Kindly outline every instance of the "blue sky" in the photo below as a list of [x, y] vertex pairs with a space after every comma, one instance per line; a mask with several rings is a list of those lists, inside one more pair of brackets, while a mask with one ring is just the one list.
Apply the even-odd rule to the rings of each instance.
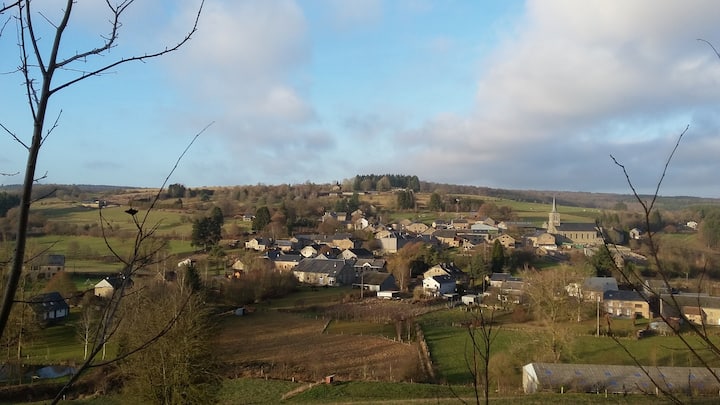
[[[45, 183], [159, 186], [194, 135], [213, 122], [190, 149], [170, 181], [193, 187], [342, 181], [357, 174], [385, 173], [418, 175], [424, 181], [504, 188], [628, 193], [625, 178], [610, 156], [625, 164], [640, 193], [653, 193], [666, 159], [682, 130], [689, 127], [665, 179], [661, 194], [720, 197], [720, 115], [720, 59], [698, 37], [720, 45], [720, 1], [595, 1], [265, 0], [207, 0], [196, 35], [181, 51], [146, 63], [127, 64], [58, 93], [51, 102], [51, 121], [61, 112], [59, 123], [42, 148], [38, 172]], [[138, 1], [125, 18], [119, 44], [99, 62], [160, 49], [182, 37], [199, 4], [196, 0]], [[95, 45], [108, 30], [104, 2], [80, 1], [64, 46], [67, 55]], [[0, 122], [26, 141], [32, 126], [20, 75], [0, 74]], [[5, 133], [0, 134], [0, 173], [23, 172], [26, 158], [22, 146]], [[11, 21], [0, 35], [0, 73], [12, 72], [18, 65], [16, 28]], [[33, 3], [49, 19], [56, 21], [59, 2], [38, 0]], [[0, 177], [3, 184], [21, 183], [22, 175]], [[87, 69], [98, 61], [89, 61], [74, 68]]]

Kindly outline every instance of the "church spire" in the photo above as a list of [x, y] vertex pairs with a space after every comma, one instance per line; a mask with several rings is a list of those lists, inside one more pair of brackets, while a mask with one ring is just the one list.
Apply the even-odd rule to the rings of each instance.
[[560, 216], [557, 210], [556, 201], [554, 196], [553, 198], [552, 205], [552, 209], [550, 213], [548, 219], [548, 224], [547, 228], [549, 233], [556, 233], [557, 229], [560, 225]]

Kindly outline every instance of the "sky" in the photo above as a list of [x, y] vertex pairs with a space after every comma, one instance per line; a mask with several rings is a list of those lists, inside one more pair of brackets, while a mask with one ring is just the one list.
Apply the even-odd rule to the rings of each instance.
[[[159, 187], [179, 162], [169, 181], [190, 187], [341, 182], [358, 174], [416, 174], [422, 181], [512, 189], [630, 193], [627, 178], [613, 159], [624, 166], [638, 193], [654, 193], [672, 150], [684, 134], [662, 180], [661, 195], [720, 197], [720, 58], [706, 40], [720, 48], [720, 2], [713, 0], [576, 0], [501, 1], [423, 0], [206, 0], [197, 29], [188, 43], [175, 53], [141, 63], [127, 63], [61, 90], [51, 98], [46, 129], [52, 128], [43, 144], [37, 170], [40, 183]], [[191, 28], [200, 0], [139, 0], [124, 14], [118, 42], [109, 52], [58, 71], [54, 84], [71, 79], [79, 72], [126, 57], [154, 52], [176, 43]], [[20, 62], [17, 26], [7, 13], [0, 17], [0, 124], [0, 183], [21, 184], [28, 151], [9, 132], [28, 144], [33, 124], [22, 77], [15, 72]], [[61, 58], [99, 46], [110, 30], [105, 2], [78, 1], [62, 46]], [[63, 2], [39, 0], [33, 2], [41, 52], [46, 52]]]

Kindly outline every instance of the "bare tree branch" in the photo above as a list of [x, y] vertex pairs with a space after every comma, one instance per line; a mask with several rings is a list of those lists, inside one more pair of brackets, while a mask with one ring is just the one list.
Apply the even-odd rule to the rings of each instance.
[[29, 147], [13, 132], [4, 125], [5, 124], [0, 123], [0, 127], [6, 132], [16, 141], [22, 145], [26, 150], [29, 150]]
[[[46, 131], [46, 115], [51, 97], [57, 92], [91, 76], [97, 75], [121, 64], [132, 61], [143, 61], [173, 52], [188, 42], [196, 31], [204, 0], [200, 0], [200, 5], [193, 24], [189, 32], [175, 45], [160, 51], [124, 58], [55, 86], [52, 82], [58, 69], [67, 70], [72, 63], [93, 55], [98, 56], [115, 44], [121, 23], [120, 18], [134, 0], [124, 0], [115, 5], [106, 0], [106, 4], [114, 15], [111, 34], [105, 45], [63, 60], [58, 59], [65, 32], [71, 17], [75, 0], [67, 0], [59, 23], [55, 25], [55, 32], [48, 55], [44, 55], [39, 46], [40, 40], [36, 34], [30, 0], [22, 0], [1, 6], [0, 13], [15, 9], [18, 29], [19, 49], [21, 65], [18, 69], [22, 75], [26, 89], [28, 105], [33, 117], [33, 128], [30, 143], [21, 142], [17, 136], [13, 137], [28, 150], [27, 160], [19, 208], [15, 248], [0, 304], [0, 338], [4, 332], [23, 270], [23, 265], [27, 239], [28, 222], [34, 182], [38, 180], [36, 173], [38, 158], [43, 142], [57, 125], [58, 120]], [[135, 265], [147, 265], [148, 259], [141, 256], [137, 244], [146, 241], [157, 228], [149, 227], [146, 233], [141, 225], [133, 252], [137, 260], [130, 260], [128, 264]], [[33, 72], [39, 72], [38, 87]], [[12, 136], [12, 132], [4, 128]]]
[[705, 43], [711, 48], [718, 58], [720, 58], [720, 54], [713, 44], [708, 41], [704, 39], [697, 39], [697, 40]]
[[[173, 46], [154, 52], [139, 56], [134, 56], [121, 59], [95, 70], [85, 73], [78, 77], [61, 84], [50, 90], [50, 95], [87, 78], [98, 75], [111, 69], [119, 65], [135, 61], [142, 61], [158, 57], [173, 52], [177, 50], [190, 40], [193, 35], [197, 30], [199, 20], [204, 4], [204, 0], [201, 0], [200, 6], [198, 10], [192, 27], [185, 37]], [[113, 46], [114, 42], [117, 37], [118, 19], [120, 15], [133, 1], [122, 2], [120, 7], [113, 9], [116, 17], [113, 26], [113, 32], [104, 46], [79, 54], [65, 60], [57, 62], [57, 68], [63, 67], [72, 62], [91, 55], [97, 55]], [[72, 2], [72, 0], [67, 1]]]
[[[669, 273], [659, 255], [659, 247], [651, 230], [651, 216], [663, 182], [669, 166], [684, 136], [690, 127], [686, 126], [679, 136], [670, 154], [665, 162], [663, 170], [650, 203], [643, 200], [638, 193], [626, 168], [611, 155], [611, 159], [622, 171], [635, 198], [641, 206], [645, 224], [648, 230], [647, 242], [652, 262], [655, 266], [665, 288], [671, 292], [671, 285]], [[680, 318], [691, 330], [691, 334], [699, 338], [706, 349], [712, 353], [716, 359], [720, 357], [720, 348], [709, 336], [705, 327], [704, 322], [699, 326], [689, 320], [683, 310], [674, 293], [669, 295], [667, 303], [677, 310]], [[686, 350], [720, 383], [720, 377], [711, 366], [710, 362], [690, 340], [683, 334], [678, 326], [660, 310], [659, 317], [671, 328]], [[656, 387], [674, 403], [682, 402], [670, 392], [660, 383], [651, 378], [648, 371], [618, 338], [612, 337], [651, 380]], [[624, 281], [634, 285], [640, 280], [638, 276], [613, 262], [615, 269]], [[641, 298], [648, 302], [652, 299], [656, 299], [666, 303], [660, 291], [648, 287], [647, 292], [643, 288], [637, 291]], [[606, 247], [612, 244], [605, 239]]]

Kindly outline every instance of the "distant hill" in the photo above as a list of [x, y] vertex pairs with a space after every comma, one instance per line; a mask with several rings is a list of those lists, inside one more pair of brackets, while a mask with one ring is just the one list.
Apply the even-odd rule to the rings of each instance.
[[[486, 187], [437, 183], [420, 181], [419, 192], [424, 193], [438, 192], [443, 194], [462, 195], [470, 195], [534, 203], [551, 204], [554, 197], [558, 205], [563, 206], [581, 207], [603, 209], [614, 209], [621, 203], [631, 210], [639, 208], [639, 204], [634, 196], [630, 194], [623, 194], [544, 190], [521, 190], [503, 189]], [[74, 194], [80, 193], [100, 196], [110, 194], [130, 193], [134, 191], [141, 191], [158, 190], [129, 186], [97, 185], [82, 184], [72, 185], [50, 184], [34, 185], [35, 194], [45, 194], [50, 191], [60, 190]], [[720, 205], [720, 198], [710, 198], [686, 196], [674, 196], [670, 197], [660, 196], [656, 202], [656, 208], [673, 211], [680, 210], [695, 206], [710, 205]], [[11, 192], [20, 192], [22, 186], [18, 184], [12, 185], [0, 185], [0, 191]], [[255, 187], [252, 185], [205, 187], [209, 188]], [[649, 195], [641, 195], [643, 201], [650, 201], [653, 197]], [[334, 184], [318, 184], [319, 187], [333, 188]], [[288, 185], [264, 185], [264, 187], [284, 187]]]

